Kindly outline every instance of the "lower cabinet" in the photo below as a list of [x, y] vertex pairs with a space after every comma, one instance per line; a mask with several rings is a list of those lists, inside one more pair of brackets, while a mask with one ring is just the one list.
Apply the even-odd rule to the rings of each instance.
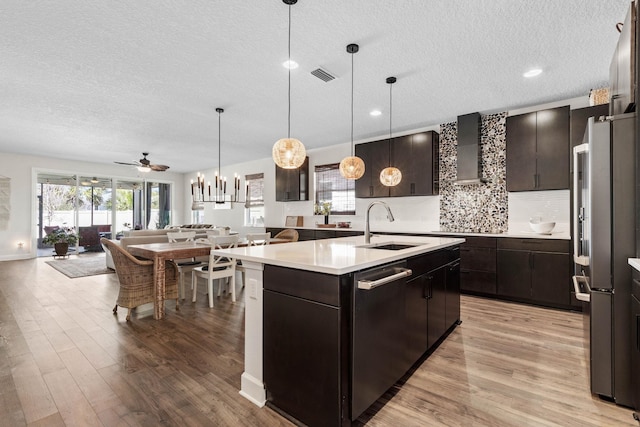
[[571, 306], [571, 295], [572, 287], [571, 274], [570, 241], [565, 240], [520, 239], [505, 238], [498, 240], [497, 253], [497, 291], [498, 295], [554, 307], [567, 308]]
[[[320, 229], [317, 230], [313, 229], [296, 228], [299, 235], [299, 241], [315, 240], [322, 239], [354, 236], [363, 235], [363, 231], [358, 231], [347, 229], [332, 230]], [[284, 229], [284, 228], [267, 227], [266, 231], [271, 233], [272, 237]]]
[[460, 250], [460, 285], [462, 291], [474, 294], [483, 294], [496, 295], [496, 238], [488, 237], [483, 237], [465, 236], [465, 243], [462, 244]]

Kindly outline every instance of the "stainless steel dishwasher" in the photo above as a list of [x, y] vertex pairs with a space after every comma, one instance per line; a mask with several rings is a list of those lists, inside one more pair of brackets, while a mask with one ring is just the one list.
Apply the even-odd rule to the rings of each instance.
[[355, 420], [399, 379], [405, 374], [403, 359], [404, 335], [405, 284], [412, 271], [406, 268], [406, 260], [357, 273], [354, 277], [352, 355], [352, 386], [351, 419]]

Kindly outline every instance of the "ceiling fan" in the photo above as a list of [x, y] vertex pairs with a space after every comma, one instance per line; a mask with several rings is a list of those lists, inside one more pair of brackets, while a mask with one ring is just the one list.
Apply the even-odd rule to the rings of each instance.
[[148, 172], [152, 170], [162, 172], [170, 168], [166, 165], [152, 164], [146, 157], [150, 154], [147, 152], [143, 152], [143, 158], [136, 162], [118, 162], [116, 161], [113, 163], [125, 165], [136, 166], [140, 172]]

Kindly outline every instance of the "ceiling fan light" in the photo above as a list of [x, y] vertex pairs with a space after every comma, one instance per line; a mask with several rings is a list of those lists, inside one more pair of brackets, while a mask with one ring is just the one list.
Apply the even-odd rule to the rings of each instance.
[[292, 138], [282, 138], [275, 143], [272, 150], [272, 157], [275, 163], [280, 167], [286, 169], [295, 169], [300, 167], [305, 162], [306, 152], [304, 145], [298, 139]]
[[137, 166], [137, 170], [140, 172], [147, 173], [151, 171], [151, 170], [152, 169], [147, 166]]
[[381, 171], [380, 176], [380, 180], [383, 185], [389, 187], [398, 185], [402, 179], [402, 175], [401, 171], [397, 168], [393, 167], [387, 167]]
[[97, 177], [93, 177], [90, 181], [90, 182], [96, 184], [94, 183], [99, 183], [99, 179], [98, 181]]
[[364, 174], [365, 170], [365, 165], [364, 161], [360, 158], [356, 156], [348, 156], [343, 159], [340, 163], [339, 169], [342, 176], [347, 179], [357, 179], [361, 178]]

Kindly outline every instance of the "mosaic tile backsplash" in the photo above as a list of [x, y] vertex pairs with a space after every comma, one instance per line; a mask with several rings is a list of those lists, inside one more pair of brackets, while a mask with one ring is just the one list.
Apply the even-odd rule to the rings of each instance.
[[481, 116], [482, 176], [489, 182], [477, 185], [455, 185], [457, 157], [457, 123], [453, 122], [440, 125], [440, 230], [445, 231], [500, 233], [508, 231], [508, 195], [506, 187], [506, 112]]

